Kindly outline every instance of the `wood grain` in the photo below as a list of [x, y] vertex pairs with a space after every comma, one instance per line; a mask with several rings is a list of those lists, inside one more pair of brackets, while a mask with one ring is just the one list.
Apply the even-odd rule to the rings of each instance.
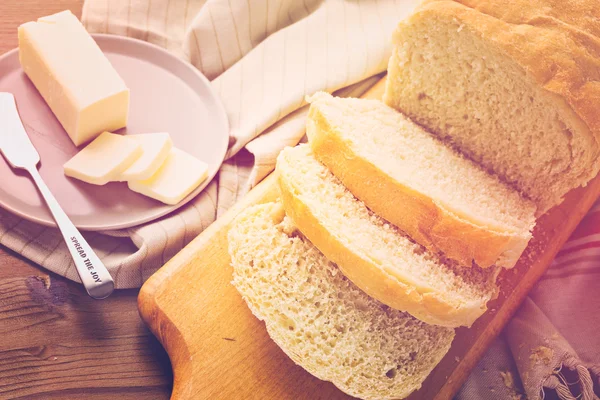
[[79, 285], [52, 274], [46, 273], [8, 251], [1, 251], [0, 256], [0, 399], [16, 398], [39, 399], [89, 398], [132, 397], [143, 394], [144, 398], [168, 399], [171, 389], [170, 363], [163, 349], [141, 321], [136, 306], [137, 290], [120, 290], [105, 301], [92, 300]]
[[36, 18], [69, 9], [77, 16], [81, 15], [83, 0], [0, 0], [0, 15], [1, 19], [0, 28], [0, 55], [16, 47], [17, 47], [17, 27], [22, 23], [37, 19]]
[[[88, 297], [80, 285], [45, 271], [0, 246], [0, 399], [20, 398], [30, 400], [69, 399], [149, 399], [164, 400], [170, 397], [172, 379], [168, 357], [158, 342], [141, 321], [137, 309], [137, 290], [119, 290], [106, 300], [96, 301]], [[77, 16], [81, 14], [82, 0], [0, 0], [0, 54], [17, 46], [16, 29], [20, 23], [70, 8]]]
[[[227, 247], [226, 234], [235, 216], [246, 207], [276, 199], [279, 194], [272, 174], [246, 196], [243, 200], [224, 215], [146, 282], [140, 293], [139, 305], [142, 316], [165, 347], [173, 363], [174, 375], [174, 398], [179, 400], [221, 398], [260, 398], [329, 399], [348, 398], [330, 383], [319, 381], [294, 364], [268, 337], [264, 325], [253, 316], [231, 284], [232, 274]], [[458, 329], [456, 338], [449, 353], [423, 384], [422, 389], [412, 395], [410, 399], [449, 399], [454, 395], [490, 344], [499, 333], [537, 280], [545, 271], [560, 248], [600, 194], [600, 179], [596, 178], [585, 188], [579, 189], [570, 194], [564, 203], [539, 220], [533, 240], [516, 267], [500, 275], [501, 291], [499, 298], [489, 304], [489, 311], [469, 329]], [[366, 96], [379, 99], [383, 92], [383, 80]]]

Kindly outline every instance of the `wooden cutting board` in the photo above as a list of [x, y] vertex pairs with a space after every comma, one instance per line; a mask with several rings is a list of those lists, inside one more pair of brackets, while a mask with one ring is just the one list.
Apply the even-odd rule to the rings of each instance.
[[[293, 363], [268, 337], [264, 324], [253, 316], [240, 296], [231, 284], [232, 270], [227, 249], [227, 233], [235, 216], [249, 206], [274, 200], [279, 196], [275, 177], [272, 173], [243, 199], [193, 241], [147, 281], [141, 290], [138, 300], [141, 315], [165, 348], [172, 362], [174, 377], [173, 399], [338, 399], [349, 398], [330, 383], [318, 380]], [[503, 272], [500, 277], [501, 291], [499, 298], [489, 304], [489, 311], [470, 328], [458, 328], [451, 350], [425, 381], [420, 391], [413, 393], [410, 399], [448, 399], [454, 395], [490, 344], [499, 333], [537, 280], [547, 269], [555, 255], [600, 194], [600, 179], [596, 178], [586, 187], [573, 191], [561, 206], [557, 207], [540, 219], [534, 232], [534, 237], [515, 269]], [[385, 77], [363, 97], [382, 98]]]

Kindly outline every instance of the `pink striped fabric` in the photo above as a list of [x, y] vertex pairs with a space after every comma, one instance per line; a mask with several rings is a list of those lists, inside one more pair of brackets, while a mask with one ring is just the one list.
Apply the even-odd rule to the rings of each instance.
[[598, 399], [600, 384], [600, 201], [597, 201], [556, 257], [546, 274], [542, 277], [498, 340], [492, 346], [463, 387], [456, 399], [466, 400], [485, 399], [570, 399], [593, 400]]
[[[175, 213], [144, 225], [116, 231], [85, 234], [113, 277], [117, 288], [140, 287], [144, 281], [231, 206], [252, 187], [273, 170], [276, 156], [286, 146], [296, 144], [304, 136], [305, 96], [319, 90], [336, 92], [342, 96], [359, 96], [381, 78], [376, 76], [384, 71], [392, 48], [389, 38], [398, 22], [412, 11], [418, 0], [98, 0], [89, 0], [84, 3], [82, 21], [88, 31], [129, 36], [162, 46], [193, 65], [205, 74], [224, 103], [230, 123], [230, 149], [218, 175], [202, 193]], [[67, 249], [56, 229], [43, 227], [0, 210], [0, 243], [52, 271], [75, 281], [79, 279]]]

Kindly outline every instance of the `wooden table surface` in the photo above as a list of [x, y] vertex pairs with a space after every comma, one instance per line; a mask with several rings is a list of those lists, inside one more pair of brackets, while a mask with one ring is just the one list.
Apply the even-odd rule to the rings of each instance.
[[[169, 359], [160, 345], [140, 319], [137, 308], [137, 290], [119, 290], [106, 300], [96, 301], [88, 297], [80, 285], [48, 272], [0, 245], [0, 399], [24, 398], [29, 399], [168, 399], [171, 392], [172, 379]], [[0, 55], [17, 46], [17, 26], [24, 22], [67, 9], [80, 16], [83, 0], [0, 0]]]

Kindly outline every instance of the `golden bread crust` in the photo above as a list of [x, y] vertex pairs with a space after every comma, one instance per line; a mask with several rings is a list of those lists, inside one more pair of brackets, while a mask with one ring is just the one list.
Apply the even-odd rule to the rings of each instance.
[[559, 0], [453, 0], [428, 0], [418, 7], [409, 19], [400, 23], [409, 25], [421, 19], [434, 18], [450, 18], [457, 21], [466, 29], [484, 39], [488, 45], [494, 47], [511, 59], [547, 93], [563, 116], [578, 131], [573, 133], [589, 151], [583, 153], [584, 160], [577, 160], [590, 166], [583, 181], [587, 182], [596, 175], [600, 166], [600, 114], [597, 109], [600, 102], [600, 17], [600, 2], [593, 0], [570, 2]]
[[435, 252], [441, 251], [448, 257], [470, 268], [474, 262], [484, 268], [495, 266], [513, 268], [532, 235], [519, 232], [505, 232], [494, 230], [458, 216], [431, 198], [408, 187], [399, 182], [354, 150], [352, 143], [344, 139], [343, 135], [330, 125], [327, 119], [320, 111], [318, 106], [311, 106], [308, 117], [307, 130], [310, 145], [316, 157], [358, 198], [377, 214], [406, 232], [413, 240]]
[[[367, 255], [361, 254], [351, 247], [333, 233], [328, 230], [300, 197], [293, 181], [287, 178], [286, 174], [281, 171], [281, 161], [278, 159], [278, 180], [281, 193], [281, 197], [286, 213], [291, 219], [296, 227], [329, 259], [335, 263], [346, 277], [370, 296], [393, 308], [408, 312], [418, 319], [430, 324], [450, 327], [469, 326], [486, 311], [486, 301], [473, 301], [458, 308], [447, 301], [431, 287], [420, 285], [414, 278], [399, 271], [386, 271], [381, 264]], [[287, 156], [285, 151], [280, 154], [280, 158]]]

